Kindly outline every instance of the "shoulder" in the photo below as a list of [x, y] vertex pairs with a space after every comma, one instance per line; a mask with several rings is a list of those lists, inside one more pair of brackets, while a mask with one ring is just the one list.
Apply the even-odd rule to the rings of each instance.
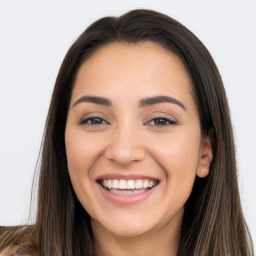
[[32, 256], [32, 253], [30, 249], [28, 248], [20, 248], [15, 252], [14, 256], [23, 256], [21, 255], [26, 256]]
[[20, 255], [28, 256], [33, 255], [30, 249], [32, 242], [33, 226], [29, 225], [25, 225], [23, 226], [5, 227], [1, 226], [0, 229], [0, 256], [22, 256]]
[[8, 248], [4, 249], [4, 250], [0, 252], [0, 256], [33, 256], [32, 251], [30, 249], [26, 248], [12, 249], [14, 248]]
[[14, 248], [7, 248], [5, 249], [0, 252], [0, 256], [33, 256], [33, 255], [30, 249], [26, 248], [12, 249]]

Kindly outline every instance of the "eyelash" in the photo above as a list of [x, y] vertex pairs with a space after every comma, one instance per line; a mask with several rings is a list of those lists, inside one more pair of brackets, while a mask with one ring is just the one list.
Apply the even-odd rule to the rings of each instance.
[[[174, 120], [173, 120], [163, 117], [156, 117], [158, 118], [154, 118], [148, 122], [144, 123], [147, 125], [154, 126], [166, 126], [175, 125], [178, 123]], [[102, 118], [95, 116], [96, 117], [91, 117], [83, 120], [79, 123], [93, 126], [95, 125], [99, 126], [100, 125], [107, 125], [111, 124]], [[154, 124], [151, 123], [154, 122]], [[96, 123], [93, 123], [94, 122]]]
[[[80, 124], [90, 125], [94, 126], [95, 125], [98, 125], [96, 126], [108, 124], [110, 123], [108, 122], [102, 118], [95, 116], [96, 117], [91, 117], [80, 121]], [[97, 121], [94, 123], [92, 122]]]
[[[175, 125], [178, 123], [174, 120], [173, 120], [163, 117], [158, 117], [156, 118], [155, 118], [146, 123], [146, 124], [154, 126], [168, 126]], [[154, 124], [150, 124], [153, 122], [154, 122]], [[155, 123], [158, 122], [158, 124]]]

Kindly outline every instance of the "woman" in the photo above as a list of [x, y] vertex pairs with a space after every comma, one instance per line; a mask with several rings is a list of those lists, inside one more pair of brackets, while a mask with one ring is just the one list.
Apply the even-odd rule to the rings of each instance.
[[153, 11], [143, 10], [134, 10], [118, 18], [108, 17], [96, 21], [78, 38], [65, 57], [57, 78], [48, 115], [42, 146], [39, 181], [38, 211], [35, 224], [31, 226], [14, 228], [3, 232], [0, 244], [1, 254], [56, 255], [178, 255], [215, 256], [228, 255], [254, 255], [249, 234], [242, 213], [237, 181], [234, 140], [227, 101], [221, 78], [213, 60], [205, 47], [188, 29], [169, 17]]

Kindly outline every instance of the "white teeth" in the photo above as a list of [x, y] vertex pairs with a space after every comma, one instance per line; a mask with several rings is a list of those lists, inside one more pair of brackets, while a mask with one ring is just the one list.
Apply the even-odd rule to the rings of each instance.
[[119, 189], [126, 189], [126, 181], [124, 180], [120, 180], [119, 183]]
[[135, 195], [143, 193], [147, 191], [147, 189], [133, 190], [125, 190], [111, 189], [111, 193], [121, 195]]
[[134, 189], [135, 187], [135, 181], [133, 180], [128, 180], [127, 183], [127, 189]]
[[[102, 180], [101, 183], [105, 188], [111, 189], [130, 190], [134, 190], [134, 189], [138, 190], [143, 189], [147, 189], [152, 187], [157, 184], [157, 181], [155, 180], [147, 179], [129, 180], [119, 179], [121, 180], [115, 179], [110, 179], [106, 180]], [[130, 192], [129, 190], [128, 192]]]
[[112, 183], [112, 187], [115, 188], [119, 188], [119, 181], [116, 179], [114, 179]]
[[144, 180], [143, 184], [143, 188], [145, 188], [149, 187], [149, 183], [148, 180]]
[[137, 180], [135, 186], [136, 189], [141, 189], [143, 186], [143, 181], [141, 180]]
[[149, 187], [153, 187], [154, 186], [154, 182], [155, 181], [151, 180], [148, 185]]
[[[107, 186], [108, 188], [112, 188], [112, 180], [108, 180], [107, 182]], [[103, 185], [104, 185], [104, 184], [103, 183]]]
[[108, 180], [103, 180], [103, 185], [104, 187], [108, 187]]

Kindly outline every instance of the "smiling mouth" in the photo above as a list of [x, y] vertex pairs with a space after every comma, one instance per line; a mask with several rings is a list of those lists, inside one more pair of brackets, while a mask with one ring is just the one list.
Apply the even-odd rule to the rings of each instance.
[[141, 179], [133, 180], [131, 179], [127, 180], [123, 179], [101, 179], [100, 181], [99, 179], [99, 184], [105, 189], [110, 192], [114, 194], [123, 195], [135, 195], [143, 193], [151, 189], [156, 186], [159, 182], [158, 180], [148, 179]]

